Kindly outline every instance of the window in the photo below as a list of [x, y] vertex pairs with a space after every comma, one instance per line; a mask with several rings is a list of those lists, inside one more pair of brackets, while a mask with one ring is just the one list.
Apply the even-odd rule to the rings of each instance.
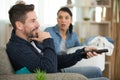
[[[55, 25], [57, 22], [56, 17], [57, 19], [57, 12], [59, 8], [66, 5], [67, 4], [67, 0], [22, 0], [25, 1], [26, 4], [34, 4], [35, 6], [35, 10], [37, 14], [38, 18], [38, 22], [39, 21], [42, 28], [43, 29], [50, 26]], [[2, 1], [0, 5], [1, 9], [0, 7], [0, 12], [3, 14], [0, 14], [0, 20], [9, 20], [8, 13], [8, 9], [9, 11], [10, 7], [16, 3], [16, 1], [19, 1], [17, 0], [0, 0]], [[77, 14], [73, 13], [73, 16]], [[71, 10], [74, 11], [74, 9]], [[2, 9], [3, 8], [5, 9]]]
[[[54, 25], [57, 24], [57, 20], [56, 20], [57, 19], [57, 12], [60, 9], [60, 7], [65, 6], [67, 4], [67, 0], [45, 0], [43, 1], [43, 6], [42, 9], [43, 9], [42, 11], [43, 11], [43, 19], [42, 20], [43, 20], [43, 23], [40, 24], [43, 25], [43, 28], [46, 28], [46, 27], [52, 26]], [[74, 18], [75, 18], [75, 13], [73, 13], [73, 22], [75, 19]], [[72, 12], [74, 11], [75, 12], [75, 8], [72, 9]], [[42, 18], [42, 17], [41, 18]]]
[[[17, 0], [1, 0], [0, 7], [0, 14], [1, 12], [0, 16], [0, 20], [9, 20], [8, 15], [8, 10], [9, 10], [11, 6], [15, 4]], [[39, 10], [37, 6], [38, 6], [38, 1], [36, 0], [26, 0], [24, 1], [28, 4], [32, 4], [31, 3], [35, 5], [36, 7], [35, 6], [35, 10], [38, 14], [38, 10]]]

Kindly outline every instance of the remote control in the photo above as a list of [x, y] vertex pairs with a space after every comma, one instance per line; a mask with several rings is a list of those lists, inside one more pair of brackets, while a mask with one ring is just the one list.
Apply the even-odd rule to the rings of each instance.
[[101, 49], [97, 50], [87, 51], [85, 52], [95, 52], [99, 54], [106, 52], [108, 52], [108, 49]]

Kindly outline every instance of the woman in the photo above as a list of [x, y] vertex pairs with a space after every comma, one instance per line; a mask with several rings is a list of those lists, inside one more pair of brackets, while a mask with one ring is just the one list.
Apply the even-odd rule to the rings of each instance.
[[60, 54], [58, 55], [62, 54], [63, 51], [66, 51], [66, 49], [78, 46], [80, 46], [80, 44], [78, 40], [78, 38], [76, 34], [77, 33], [75, 33], [71, 30], [73, 29], [72, 20], [72, 14], [70, 10], [66, 7], [64, 7], [60, 9], [57, 14], [57, 20], [58, 24], [52, 27], [48, 27], [45, 31], [50, 32], [50, 33], [54, 40], [56, 50], [57, 54]]
[[[59, 55], [63, 55], [65, 53], [66, 49], [72, 48], [73, 47], [80, 46], [80, 44], [77, 36], [75, 32], [73, 32], [72, 17], [72, 13], [69, 8], [65, 7], [62, 7], [62, 8], [58, 10], [57, 15], [57, 23], [59, 24], [54, 25], [56, 26], [46, 28], [45, 31], [49, 32], [54, 40], [55, 47], [56, 49], [56, 53]], [[62, 71], [66, 72], [70, 72], [79, 73], [84, 75], [89, 78], [94, 78], [103, 76], [102, 75], [102, 73], [100, 69], [96, 67], [88, 67], [90, 66], [87, 67], [73, 68], [74, 67], [66, 68]], [[102, 79], [98, 79], [100, 80], [104, 80], [103, 77]]]

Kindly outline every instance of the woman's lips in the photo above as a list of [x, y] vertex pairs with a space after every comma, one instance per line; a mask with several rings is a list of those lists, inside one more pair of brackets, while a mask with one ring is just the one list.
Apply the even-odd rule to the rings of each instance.
[[61, 24], [62, 28], [63, 27], [67, 26], [65, 24]]

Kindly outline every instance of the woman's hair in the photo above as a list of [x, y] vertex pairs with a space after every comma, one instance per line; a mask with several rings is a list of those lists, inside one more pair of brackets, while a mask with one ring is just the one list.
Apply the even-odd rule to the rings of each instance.
[[[66, 12], [72, 17], [73, 16], [71, 10], [67, 7], [63, 7], [59, 9], [57, 13], [57, 16], [59, 12], [62, 11]], [[73, 28], [72, 22], [69, 27], [69, 31], [71, 35]]]

